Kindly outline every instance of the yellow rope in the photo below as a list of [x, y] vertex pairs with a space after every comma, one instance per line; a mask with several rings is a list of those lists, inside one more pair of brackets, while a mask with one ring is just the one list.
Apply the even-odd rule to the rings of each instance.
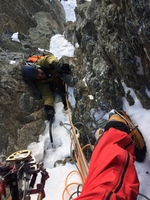
[[[71, 113], [70, 109], [67, 94], [66, 96], [66, 100], [68, 111], [69, 120], [71, 125], [71, 130], [72, 128], [73, 135], [70, 136], [71, 140], [71, 142], [74, 152], [74, 156], [77, 163], [78, 169], [80, 171], [74, 171], [76, 170], [71, 171], [66, 178], [65, 183], [65, 188], [62, 195], [62, 200], [64, 200], [64, 195], [66, 191], [68, 195], [71, 196], [69, 192], [68, 187], [75, 184], [78, 185], [80, 184], [75, 182], [74, 182], [67, 185], [69, 175], [73, 173], [73, 172], [77, 172], [81, 178], [82, 184], [83, 185], [86, 179], [88, 172], [88, 166], [87, 162], [83, 153], [83, 149], [91, 145], [89, 144], [85, 145], [82, 149], [78, 139], [75, 128], [72, 121]], [[65, 86], [66, 90], [67, 92], [67, 88], [68, 90], [66, 83]]]

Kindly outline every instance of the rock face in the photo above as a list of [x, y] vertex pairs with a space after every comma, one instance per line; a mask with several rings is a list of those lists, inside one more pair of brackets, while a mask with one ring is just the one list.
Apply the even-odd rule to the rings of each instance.
[[[29, 143], [36, 141], [45, 128], [43, 107], [43, 103], [36, 96], [33, 89], [23, 78], [20, 71], [23, 60], [30, 54], [38, 52], [37, 48], [49, 49], [49, 41], [51, 36], [58, 33], [64, 33], [65, 36], [74, 46], [77, 40], [79, 47], [75, 51], [74, 58], [61, 58], [72, 64], [72, 80], [75, 91], [76, 106], [73, 110], [73, 121], [80, 124], [80, 130], [83, 129], [82, 140], [85, 138], [84, 132], [92, 137], [98, 127], [102, 125], [103, 121], [101, 119], [105, 113], [114, 108], [118, 109], [122, 108], [122, 101], [123, 97], [127, 99], [130, 105], [135, 104], [131, 94], [131, 88], [145, 109], [150, 109], [150, 97], [148, 93], [150, 89], [150, 24], [149, 20], [150, 14], [150, 5], [148, 0], [134, 1], [100, 0], [85, 1], [87, 0], [77, 0], [77, 6], [75, 10], [77, 19], [75, 23], [69, 22], [65, 24], [65, 14], [62, 6], [58, 0], [25, 0], [7, 0], [2, 2], [0, 8], [1, 13], [0, 42], [1, 44], [0, 53], [0, 141], [1, 153], [9, 154], [20, 149], [25, 149]], [[18, 32], [20, 42], [12, 41], [11, 37], [14, 32]], [[14, 64], [10, 64], [13, 60]], [[128, 89], [124, 90], [125, 86]]]
[[[77, 88], [78, 88], [75, 94], [77, 102], [77, 107], [75, 110], [73, 119], [76, 121], [82, 121], [87, 128], [87, 132], [91, 133], [96, 128], [100, 125], [99, 117], [97, 120], [97, 115], [102, 116], [105, 112], [114, 108], [118, 109], [122, 108], [122, 98], [125, 97], [128, 101], [130, 105], [134, 104], [133, 98], [130, 94], [130, 90], [133, 89], [137, 97], [145, 109], [150, 109], [150, 97], [147, 91], [150, 91], [150, 20], [150, 4], [148, 0], [144, 1], [118, 1], [114, 0], [110, 1], [104, 0], [101, 1], [97, 0], [93, 0], [90, 2], [77, 0], [78, 5], [75, 11], [77, 19], [76, 22], [76, 33], [77, 39], [83, 54], [83, 69], [78, 77], [79, 81]], [[128, 87], [127, 91], [124, 90], [124, 84]], [[92, 95], [92, 100], [87, 96]], [[86, 84], [82, 81], [83, 77]]]
[[[43, 104], [36, 96], [33, 92], [34, 91], [23, 78], [20, 70], [23, 62], [26, 57], [37, 52], [37, 48], [49, 49], [50, 37], [55, 34], [63, 32], [65, 23], [65, 13], [61, 4], [56, 0], [51, 1], [47, 0], [26, 0], [28, 1], [19, 0], [7, 1], [1, 2], [0, 10], [1, 14], [0, 41], [1, 45], [0, 52], [0, 123], [0, 144], [1, 152], [8, 155], [20, 149], [26, 149], [28, 144], [34, 141], [36, 142], [40, 134], [44, 131], [45, 127], [44, 119]], [[19, 32], [19, 37], [20, 42], [12, 41], [11, 37], [14, 32]], [[15, 64], [9, 64], [13, 62]]]
[[[47, 0], [26, 0], [28, 1], [20, 0], [9, 0], [11, 1], [5, 0], [7, 1], [1, 2], [0, 10], [1, 16], [0, 20], [1, 22], [0, 33], [1, 37], [0, 38], [1, 48], [6, 50], [10, 52], [11, 51], [23, 51], [32, 53], [37, 47], [47, 49], [49, 49], [49, 41], [51, 36], [57, 33], [62, 33], [64, 29], [65, 19], [65, 13], [61, 4], [56, 0], [51, 1]], [[19, 34], [19, 38], [21, 42], [16, 44], [16, 43], [10, 41], [11, 35], [16, 32], [20, 33]]]

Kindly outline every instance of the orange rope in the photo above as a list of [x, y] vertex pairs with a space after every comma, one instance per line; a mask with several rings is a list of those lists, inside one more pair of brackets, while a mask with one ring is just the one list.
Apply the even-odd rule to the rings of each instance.
[[[66, 94], [66, 100], [68, 109], [68, 113], [71, 126], [73, 131], [74, 137], [77, 143], [77, 148], [79, 155], [77, 155], [77, 161], [78, 159], [81, 164], [81, 172], [85, 175], [82, 177], [86, 177], [83, 179], [83, 184], [88, 173], [88, 166], [84, 155], [81, 148], [76, 132], [76, 131], [72, 122], [71, 114], [69, 106], [69, 104], [68, 99]], [[65, 85], [66, 87], [66, 92], [67, 90], [67, 85]], [[75, 145], [74, 146], [75, 148]]]
[[[72, 170], [67, 176], [65, 182], [65, 188], [63, 192], [63, 197], [64, 197], [65, 191], [67, 192], [68, 196], [71, 196], [70, 192], [68, 191], [68, 187], [72, 185], [76, 185], [74, 184], [79, 185], [79, 183], [74, 182], [67, 185], [67, 182], [69, 177], [73, 172], [74, 174], [74, 172], [79, 174], [80, 173], [76, 170]], [[64, 199], [64, 198], [63, 198], [63, 199]]]
[[[74, 182], [69, 184], [65, 187], [65, 188], [63, 192], [63, 195], [62, 200], [64, 200], [65, 189], [66, 190], [68, 190], [68, 187], [72, 185], [76, 185], [74, 184], [79, 185], [79, 183]], [[71, 196], [71, 195], [68, 191], [68, 195]], [[73, 197], [72, 200], [74, 200]]]
[[[64, 200], [64, 195], [66, 191], [68, 195], [71, 196], [69, 192], [68, 187], [75, 184], [79, 185], [79, 183], [73, 182], [75, 183], [71, 183], [67, 185], [68, 179], [68, 178], [73, 172], [77, 172], [80, 176], [82, 183], [83, 185], [85, 181], [88, 173], [88, 165], [82, 150], [83, 150], [80, 145], [76, 132], [75, 128], [72, 121], [71, 114], [71, 113], [67, 96], [66, 94], [66, 100], [68, 111], [69, 120], [71, 125], [71, 130], [72, 128], [73, 135], [70, 135], [71, 141], [72, 146], [74, 151], [74, 156], [77, 163], [78, 169], [78, 171], [73, 170], [73, 171], [70, 172], [66, 178], [65, 182], [65, 186], [62, 196], [62, 200]], [[66, 92], [67, 90], [68, 89], [66, 84], [65, 83]], [[85, 145], [88, 146], [90, 145]], [[83, 148], [85, 148], [84, 146]]]
[[91, 147], [93, 151], [94, 147], [94, 146], [90, 144], [86, 144], [86, 145], [82, 147], [82, 152], [85, 148], [90, 147]]

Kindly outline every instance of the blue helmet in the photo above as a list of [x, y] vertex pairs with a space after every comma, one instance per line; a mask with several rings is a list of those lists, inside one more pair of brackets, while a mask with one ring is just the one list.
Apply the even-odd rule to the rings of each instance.
[[31, 63], [31, 64], [26, 63], [26, 64], [22, 66], [22, 75], [27, 78], [31, 80], [36, 80], [36, 79], [38, 72], [38, 67], [34, 64]]

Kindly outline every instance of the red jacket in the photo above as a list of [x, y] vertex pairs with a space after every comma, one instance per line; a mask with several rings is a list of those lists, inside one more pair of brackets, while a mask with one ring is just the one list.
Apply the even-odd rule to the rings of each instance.
[[98, 143], [93, 152], [90, 162], [89, 173], [84, 185], [82, 191], [81, 195], [74, 200], [136, 200], [139, 192], [139, 182], [134, 164], [135, 159], [134, 154], [134, 145], [130, 137], [125, 132], [112, 128], [111, 128], [107, 131], [106, 131]]

